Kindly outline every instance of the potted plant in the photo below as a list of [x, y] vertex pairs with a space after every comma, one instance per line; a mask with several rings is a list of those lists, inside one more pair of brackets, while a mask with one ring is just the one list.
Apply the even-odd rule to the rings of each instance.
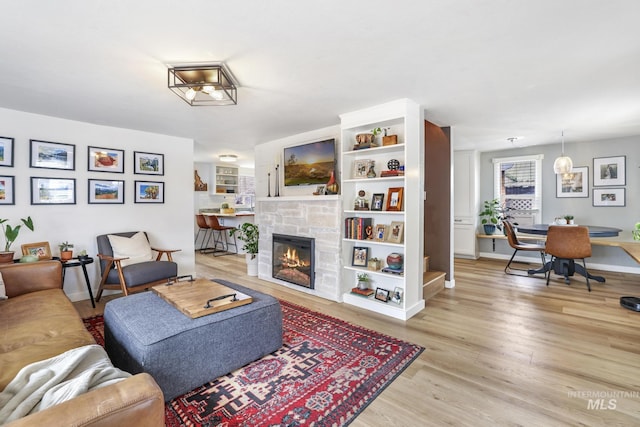
[[567, 222], [567, 224], [574, 224], [574, 216], [572, 215], [565, 215], [564, 218]]
[[365, 290], [369, 289], [369, 285], [370, 279], [367, 273], [358, 273], [357, 276], [357, 280], [358, 280], [357, 284], [357, 288], [361, 290]]
[[10, 220], [6, 219], [0, 219], [0, 223], [5, 240], [4, 251], [0, 252], [0, 263], [6, 263], [13, 262], [14, 253], [11, 249], [11, 246], [18, 236], [22, 226], [23, 225], [30, 229], [32, 232], [34, 229], [34, 225], [32, 220], [29, 215], [26, 219], [22, 218], [21, 220], [23, 224], [20, 224], [14, 227], [8, 224], [4, 224]]
[[230, 235], [233, 236], [237, 234], [237, 237], [244, 242], [242, 250], [246, 251], [247, 273], [250, 276], [258, 276], [258, 260], [257, 255], [259, 248], [259, 230], [258, 226], [252, 223], [243, 223], [240, 227], [230, 230]]
[[73, 253], [72, 249], [74, 245], [66, 241], [60, 244], [59, 243], [60, 255], [60, 259], [63, 261], [67, 261], [73, 258]]
[[479, 215], [482, 219], [481, 222], [484, 228], [485, 234], [490, 235], [494, 234], [499, 223], [500, 215], [500, 206], [499, 199], [495, 199], [483, 202], [483, 209]]
[[83, 250], [78, 253], [78, 259], [81, 260], [87, 260], [89, 257], [86, 250]]
[[234, 213], [234, 208], [230, 208], [230, 207], [229, 203], [225, 202], [221, 204], [220, 208], [220, 212], [224, 214], [229, 214]]
[[374, 271], [380, 270], [382, 267], [382, 260], [376, 257], [372, 257], [374, 258], [370, 258], [367, 265], [368, 265], [368, 269]]
[[632, 231], [632, 235], [634, 240], [639, 241], [640, 239], [640, 222], [637, 222], [635, 225], [634, 229]]

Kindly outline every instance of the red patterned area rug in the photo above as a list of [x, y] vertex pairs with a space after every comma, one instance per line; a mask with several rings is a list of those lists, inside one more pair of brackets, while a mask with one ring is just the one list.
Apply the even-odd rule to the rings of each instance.
[[[178, 397], [165, 405], [166, 425], [171, 427], [178, 426], [346, 426], [384, 390], [425, 348], [396, 339], [284, 301], [280, 301], [283, 312], [283, 348], [261, 359]], [[102, 316], [85, 319], [85, 325], [100, 344], [104, 345]]]

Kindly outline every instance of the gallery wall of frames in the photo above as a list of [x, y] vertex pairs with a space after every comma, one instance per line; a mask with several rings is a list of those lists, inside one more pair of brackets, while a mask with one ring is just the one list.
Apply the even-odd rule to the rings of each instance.
[[[29, 168], [34, 170], [29, 178], [30, 186], [30, 205], [72, 205], [78, 202], [75, 173], [76, 167], [86, 167], [91, 174], [87, 181], [86, 203], [91, 204], [126, 204], [125, 189], [130, 186], [132, 196], [130, 201], [134, 203], [165, 203], [164, 181], [158, 181], [164, 174], [164, 154], [135, 151], [131, 151], [130, 158], [134, 175], [140, 175], [140, 179], [136, 179], [127, 186], [124, 179], [118, 179], [117, 174], [125, 174], [126, 154], [125, 149], [88, 146], [86, 159], [79, 159], [76, 152], [76, 145], [67, 143], [32, 139], [29, 142]], [[15, 175], [2, 174], [0, 169], [0, 205], [15, 205]], [[16, 146], [14, 137], [0, 136], [0, 166], [12, 168], [14, 164]], [[69, 171], [69, 176], [47, 176], [47, 170]]]

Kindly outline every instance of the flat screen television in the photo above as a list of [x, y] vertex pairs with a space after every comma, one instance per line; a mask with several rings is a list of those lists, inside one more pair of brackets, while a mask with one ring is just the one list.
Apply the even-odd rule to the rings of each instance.
[[331, 174], [334, 170], [336, 161], [336, 156], [335, 139], [329, 139], [320, 141], [313, 142], [291, 147], [284, 148], [284, 186], [314, 185], [325, 184], [329, 181]]

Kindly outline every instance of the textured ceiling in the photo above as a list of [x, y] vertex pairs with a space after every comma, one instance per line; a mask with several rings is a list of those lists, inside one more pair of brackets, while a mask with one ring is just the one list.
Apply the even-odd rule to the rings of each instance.
[[[341, 1], [246, 0], [226, 2], [212, 0], [60, 1], [7, 1], [0, 17], [0, 107], [101, 124], [192, 138], [196, 141], [196, 161], [211, 161], [224, 152], [239, 154], [242, 164], [251, 164], [255, 144], [339, 123], [339, 114], [407, 96], [424, 106], [428, 120], [453, 128], [454, 148], [498, 149], [512, 146], [507, 137], [525, 137], [514, 145], [557, 143], [564, 129], [566, 143], [640, 134], [640, 2], [615, 0], [511, 1], [507, 0]], [[237, 106], [191, 108], [167, 88], [167, 65], [224, 60], [240, 83]]]

